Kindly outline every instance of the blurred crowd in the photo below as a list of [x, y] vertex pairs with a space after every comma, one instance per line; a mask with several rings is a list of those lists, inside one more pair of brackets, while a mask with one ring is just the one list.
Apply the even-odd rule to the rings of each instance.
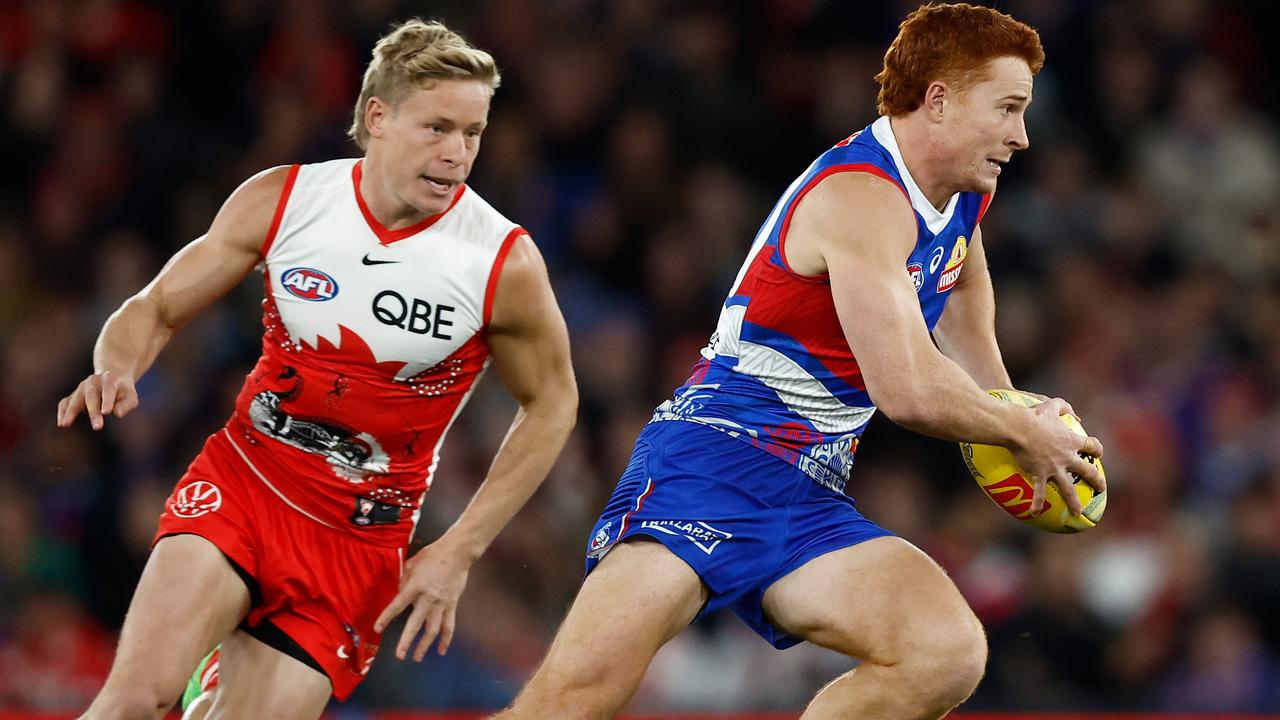
[[[253, 278], [182, 331], [139, 385], [142, 407], [100, 432], [55, 429], [55, 404], [89, 371], [92, 342], [107, 315], [204, 229], [230, 190], [264, 167], [359, 154], [344, 136], [369, 50], [392, 21], [415, 15], [441, 19], [496, 56], [504, 76], [471, 186], [531, 232], [545, 255], [570, 328], [582, 400], [581, 420], [549, 480], [473, 571], [460, 613], [459, 636], [448, 656], [404, 665], [385, 653], [348, 707], [483, 708], [504, 704], [539, 660], [580, 581], [586, 536], [651, 409], [688, 375], [754, 233], [778, 195], [822, 150], [872, 121], [880, 57], [913, 2], [600, 0], [281, 1], [7, 0], [0, 11], [0, 299], [0, 709], [81, 709], [100, 685], [165, 497], [207, 435], [221, 425], [260, 344], [261, 282]], [[1040, 534], [1005, 516], [970, 481], [954, 445], [914, 436], [880, 417], [867, 432], [849, 489], [865, 514], [929, 551], [953, 576], [990, 631], [990, 673], [969, 707], [996, 710], [1280, 711], [1280, 156], [1277, 22], [1264, 0], [1008, 0], [999, 6], [1039, 29], [1048, 55], [1028, 118], [1032, 147], [1008, 167], [983, 229], [997, 290], [999, 339], [1018, 387], [1067, 398], [1105, 447], [1111, 507], [1099, 528], [1075, 537]], [[636, 699], [636, 709], [794, 709], [852, 661], [808, 645], [778, 653], [731, 617], [714, 616], [685, 632], [662, 651]], [[451, 523], [482, 477], [515, 408], [489, 377], [451, 433], [418, 538], [427, 543]]]

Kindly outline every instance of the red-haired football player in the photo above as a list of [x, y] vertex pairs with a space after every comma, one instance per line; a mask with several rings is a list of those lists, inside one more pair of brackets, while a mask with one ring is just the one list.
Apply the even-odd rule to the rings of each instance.
[[[878, 120], [821, 155], [785, 192], [763, 224], [722, 309], [718, 326], [688, 382], [660, 407], [637, 441], [632, 460], [588, 540], [586, 580], [545, 661], [501, 719], [520, 720], [610, 718], [628, 701], [657, 650], [692, 620], [726, 606], [780, 649], [806, 640], [860, 659], [859, 667], [829, 684], [810, 704], [803, 718], [938, 718], [967, 698], [982, 677], [987, 654], [983, 628], [949, 578], [926, 554], [862, 516], [844, 492], [858, 439], [877, 408], [901, 425], [932, 436], [1006, 446], [1036, 481], [1036, 504], [1043, 502], [1047, 482], [1070, 489], [1072, 472], [1101, 489], [1102, 478], [1078, 453], [1101, 454], [1099, 441], [1074, 435], [1057, 417], [1070, 409], [1060, 398], [1029, 408], [990, 397], [983, 389], [1011, 386], [994, 335], [994, 300], [979, 228], [1005, 162], [1029, 145], [1024, 118], [1044, 56], [1035, 30], [992, 9], [960, 4], [923, 6], [906, 19], [884, 58]], [[1076, 494], [1064, 491], [1078, 514]]]

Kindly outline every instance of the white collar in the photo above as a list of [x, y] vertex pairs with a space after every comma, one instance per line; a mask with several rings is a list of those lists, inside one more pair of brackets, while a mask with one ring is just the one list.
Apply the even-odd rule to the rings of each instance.
[[952, 195], [943, 211], [939, 212], [922, 192], [907, 168], [892, 129], [889, 116], [881, 116], [872, 124], [871, 129], [874, 137], [891, 155], [898, 169], [912, 205], [924, 220], [927, 228], [935, 235], [942, 231], [950, 221], [958, 202], [959, 193]]

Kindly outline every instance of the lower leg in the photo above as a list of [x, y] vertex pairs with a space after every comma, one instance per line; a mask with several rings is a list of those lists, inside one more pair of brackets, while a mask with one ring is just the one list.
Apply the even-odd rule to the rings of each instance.
[[612, 549], [586, 581], [543, 662], [509, 709], [492, 720], [591, 720], [612, 718], [634, 694], [652, 657], [663, 644], [690, 623], [705, 602], [706, 590], [691, 568], [662, 545], [646, 539], [623, 543]]
[[151, 684], [143, 686], [114, 686], [108, 681], [85, 714], [81, 716], [81, 720], [161, 720], [171, 710], [178, 700], [178, 694], [169, 692], [170, 688]]
[[159, 720], [178, 702], [192, 669], [219, 639], [232, 631], [249, 608], [248, 589], [218, 549], [210, 541], [190, 534], [163, 538], [153, 550], [131, 602], [108, 680], [81, 720]]
[[934, 720], [942, 717], [966, 699], [978, 685], [985, 662], [985, 646], [971, 650], [969, 660], [958, 659], [948, 668], [912, 666], [902, 663], [887, 665], [865, 662], [830, 683], [819, 692], [803, 713], [801, 720], [837, 720], [847, 718], [876, 718], [886, 720]]

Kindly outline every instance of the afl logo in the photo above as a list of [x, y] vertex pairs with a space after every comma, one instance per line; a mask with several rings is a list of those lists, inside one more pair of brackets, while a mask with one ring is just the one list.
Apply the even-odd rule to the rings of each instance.
[[338, 292], [338, 285], [332, 277], [323, 271], [304, 267], [297, 267], [287, 270], [281, 277], [281, 283], [288, 292], [299, 298], [310, 301], [326, 301], [335, 297]]
[[196, 481], [179, 489], [175, 494], [170, 503], [170, 510], [174, 516], [182, 518], [195, 518], [218, 510], [222, 503], [221, 491], [214, 485], [206, 481]]
[[919, 292], [923, 286], [923, 281], [924, 277], [923, 268], [920, 263], [911, 263], [907, 265], [907, 270], [912, 280], [915, 290]]

